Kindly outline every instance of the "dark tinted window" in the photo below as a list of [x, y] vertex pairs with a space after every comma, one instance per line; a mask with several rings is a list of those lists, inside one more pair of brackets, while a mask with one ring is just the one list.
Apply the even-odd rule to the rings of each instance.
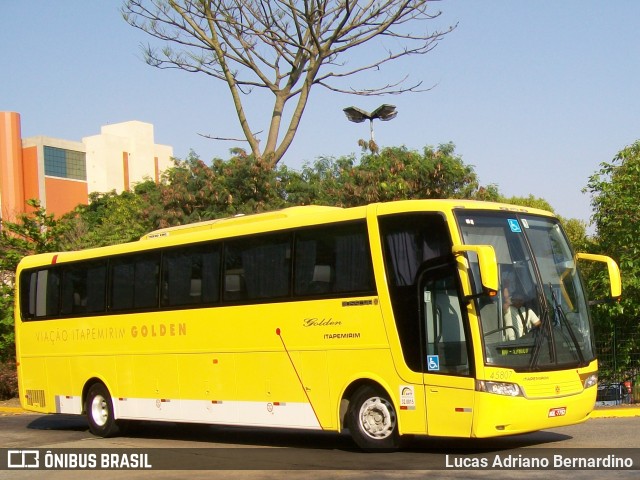
[[[227, 302], [278, 301], [292, 300], [295, 295], [304, 297], [373, 294], [375, 290], [366, 223], [356, 223], [328, 225], [291, 232], [260, 235], [123, 256], [58, 265], [23, 273], [21, 280], [21, 300], [22, 314], [25, 319], [87, 315], [111, 311], [120, 312], [217, 304], [221, 299]], [[292, 259], [292, 241], [295, 237], [296, 256]], [[295, 286], [291, 288], [294, 259], [295, 263]]]
[[67, 266], [61, 268], [62, 274], [61, 305], [61, 314], [68, 315], [104, 312], [105, 308], [106, 282], [106, 262], [90, 262]]
[[230, 241], [225, 244], [224, 300], [229, 301], [279, 298], [289, 295], [291, 255], [290, 234], [277, 234], [244, 238], [244, 239]]
[[385, 257], [385, 264], [389, 283], [393, 286], [399, 287], [415, 285], [417, 271], [425, 261], [451, 253], [451, 242], [444, 219], [441, 215], [420, 213], [422, 214], [406, 214], [381, 217], [379, 221], [383, 238]]
[[111, 263], [111, 287], [110, 291], [111, 305], [111, 310], [125, 310], [154, 308], [158, 306], [159, 265], [160, 253], [144, 254], [132, 256], [114, 258]]
[[295, 294], [305, 296], [333, 293], [362, 293], [375, 291], [366, 224], [356, 224], [333, 226], [328, 226], [300, 231], [296, 236], [295, 281]]
[[183, 248], [165, 252], [163, 259], [162, 306], [167, 307], [203, 304], [217, 302], [219, 298], [220, 256], [220, 249], [218, 245], [208, 245]]

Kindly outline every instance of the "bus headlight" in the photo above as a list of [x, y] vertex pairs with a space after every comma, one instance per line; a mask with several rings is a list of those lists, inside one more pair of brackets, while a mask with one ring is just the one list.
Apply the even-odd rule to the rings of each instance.
[[596, 386], [598, 381], [598, 377], [597, 373], [592, 372], [590, 373], [580, 374], [580, 378], [583, 384], [584, 389], [586, 389], [590, 387]]
[[501, 382], [494, 382], [490, 381], [476, 380], [476, 391], [500, 395], [511, 396], [524, 396], [524, 392], [521, 387], [517, 384], [513, 383]]

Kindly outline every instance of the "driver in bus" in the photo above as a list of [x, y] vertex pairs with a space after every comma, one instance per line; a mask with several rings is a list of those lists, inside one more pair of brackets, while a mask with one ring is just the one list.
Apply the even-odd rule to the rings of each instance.
[[503, 314], [506, 336], [506, 340], [514, 340], [523, 336], [542, 323], [536, 313], [530, 308], [525, 305], [525, 300], [524, 295], [516, 291], [511, 295], [508, 288], [504, 288], [503, 293]]

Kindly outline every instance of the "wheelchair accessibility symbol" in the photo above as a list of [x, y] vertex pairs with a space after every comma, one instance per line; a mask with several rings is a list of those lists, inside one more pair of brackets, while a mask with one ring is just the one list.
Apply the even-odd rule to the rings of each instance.
[[517, 219], [508, 219], [508, 221], [510, 228], [513, 233], [521, 233], [522, 231], [519, 223]]
[[428, 371], [439, 371], [439, 356], [437, 355], [428, 355], [427, 358], [427, 363]]

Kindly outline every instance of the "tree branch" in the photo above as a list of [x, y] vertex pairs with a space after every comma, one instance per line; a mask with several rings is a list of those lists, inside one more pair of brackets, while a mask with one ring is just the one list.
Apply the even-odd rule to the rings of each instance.
[[[143, 48], [147, 64], [160, 68], [177, 68], [188, 72], [203, 73], [226, 83], [234, 103], [241, 129], [256, 158], [265, 157], [274, 165], [280, 160], [293, 140], [313, 86], [324, 87], [331, 91], [355, 95], [380, 95], [427, 91], [434, 87], [422, 88], [422, 80], [409, 83], [408, 75], [382, 86], [357, 88], [341, 86], [341, 82], [367, 72], [381, 69], [403, 57], [423, 55], [431, 51], [444, 36], [455, 29], [456, 24], [442, 31], [426, 31], [427, 22], [439, 18], [440, 11], [432, 11], [433, 0], [197, 0], [125, 0], [122, 10], [125, 20], [134, 27], [144, 31], [164, 44], [163, 49], [148, 45]], [[242, 97], [251, 93], [255, 88], [266, 89], [274, 95], [267, 140], [263, 152], [249, 125]], [[298, 97], [293, 110], [288, 114], [288, 127], [280, 141], [279, 136], [283, 124], [286, 106], [294, 97]], [[379, 40], [385, 54], [371, 56], [373, 39]], [[356, 53], [363, 46], [367, 46], [367, 60], [359, 61], [357, 55], [344, 56], [348, 52]], [[206, 137], [222, 140], [226, 137]]]

